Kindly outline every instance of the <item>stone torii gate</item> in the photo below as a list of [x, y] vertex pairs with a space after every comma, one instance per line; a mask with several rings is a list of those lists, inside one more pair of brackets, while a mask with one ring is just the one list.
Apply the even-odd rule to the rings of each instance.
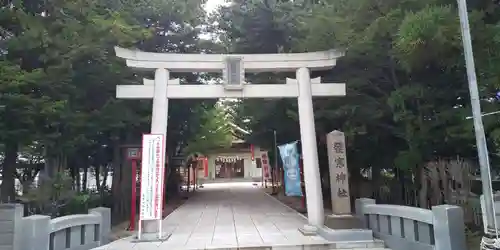
[[[299, 230], [304, 233], [313, 233], [324, 225], [324, 214], [316, 139], [312, 96], [346, 96], [345, 83], [321, 83], [320, 78], [310, 79], [310, 70], [323, 70], [333, 68], [336, 64], [337, 59], [343, 56], [342, 52], [333, 50], [320, 52], [279, 54], [191, 54], [151, 53], [114, 47], [117, 56], [126, 60], [127, 66], [155, 71], [155, 80], [144, 79], [143, 85], [117, 85], [116, 97], [126, 99], [153, 99], [151, 133], [166, 135], [168, 119], [168, 99], [175, 99], [240, 98], [297, 98], [304, 168], [305, 189], [307, 197], [308, 224]], [[224, 83], [220, 85], [179, 84], [179, 79], [170, 79], [170, 72], [214, 72], [223, 74]], [[258, 84], [254, 85], [245, 83], [245, 72], [296, 72], [296, 79], [286, 78], [286, 84]], [[144, 221], [144, 227], [153, 230], [154, 226], [147, 226], [153, 221]], [[142, 231], [154, 235], [159, 235], [157, 231]]]

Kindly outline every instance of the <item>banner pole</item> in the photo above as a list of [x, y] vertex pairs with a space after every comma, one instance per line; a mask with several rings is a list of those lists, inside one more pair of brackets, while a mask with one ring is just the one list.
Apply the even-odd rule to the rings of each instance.
[[277, 193], [275, 187], [276, 181], [277, 183], [277, 178], [276, 171], [278, 167], [278, 159], [277, 140], [277, 134], [275, 128], [273, 131], [273, 143], [274, 161], [274, 168], [272, 168], [272, 174], [273, 184], [272, 193], [275, 194]]
[[132, 185], [131, 196], [132, 194], [131, 201], [131, 207], [130, 222], [129, 231], [134, 231], [135, 229], [135, 225], [136, 205], [136, 197], [137, 199], [136, 193], [136, 189], [137, 187], [136, 182], [137, 166], [137, 162], [134, 158], [131, 163], [132, 165]]
[[138, 227], [137, 240], [141, 240], [142, 226], [142, 221], [140, 217], [139, 216]]

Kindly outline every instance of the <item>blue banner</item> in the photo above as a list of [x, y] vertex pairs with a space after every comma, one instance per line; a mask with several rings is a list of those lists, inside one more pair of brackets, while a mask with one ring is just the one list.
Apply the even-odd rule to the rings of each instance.
[[300, 160], [297, 145], [297, 141], [294, 142], [278, 146], [280, 152], [281, 158], [283, 162], [284, 174], [285, 194], [288, 196], [303, 196], [302, 192], [301, 183], [300, 171], [299, 160]]

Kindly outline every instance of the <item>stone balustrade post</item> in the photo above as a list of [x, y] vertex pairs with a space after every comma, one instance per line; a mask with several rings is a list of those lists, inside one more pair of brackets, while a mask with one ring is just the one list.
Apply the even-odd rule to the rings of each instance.
[[111, 212], [110, 208], [100, 207], [92, 209], [89, 210], [89, 214], [92, 214], [99, 215], [101, 219], [100, 234], [100, 245], [104, 245], [109, 243], [110, 241], [111, 225]]
[[23, 239], [21, 236], [22, 230], [23, 206], [20, 204], [0, 204], [0, 246], [5, 246], [9, 249], [16, 250], [24, 250], [21, 245], [20, 245]]
[[366, 198], [360, 198], [355, 200], [355, 213], [359, 220], [361, 220], [364, 227], [367, 227], [368, 223], [364, 214], [363, 209], [365, 205], [369, 205], [376, 204], [376, 202], [374, 199]]
[[467, 249], [465, 237], [465, 228], [463, 216], [463, 209], [457, 206], [447, 205], [440, 205], [432, 207], [432, 211], [434, 216], [434, 233], [435, 245], [436, 249], [443, 250], [465, 250]]
[[49, 250], [50, 232], [50, 223], [51, 219], [49, 216], [39, 215], [32, 215], [22, 219], [23, 228], [22, 233], [22, 240], [23, 244], [22, 250]]

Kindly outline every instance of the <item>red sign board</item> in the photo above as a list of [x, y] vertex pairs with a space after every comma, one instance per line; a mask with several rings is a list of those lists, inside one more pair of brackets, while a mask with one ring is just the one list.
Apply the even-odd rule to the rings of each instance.
[[251, 160], [254, 161], [255, 160], [254, 151], [254, 145], [252, 144], [250, 145], [251, 155]]
[[141, 158], [141, 149], [139, 148], [127, 148], [127, 159], [130, 160], [137, 160]]
[[269, 165], [267, 152], [263, 152], [261, 155], [262, 168], [263, 170], [264, 177], [266, 180], [270, 178], [270, 167]]
[[208, 167], [208, 159], [206, 156], [203, 161], [204, 169], [204, 177], [208, 177], [209, 172]]

